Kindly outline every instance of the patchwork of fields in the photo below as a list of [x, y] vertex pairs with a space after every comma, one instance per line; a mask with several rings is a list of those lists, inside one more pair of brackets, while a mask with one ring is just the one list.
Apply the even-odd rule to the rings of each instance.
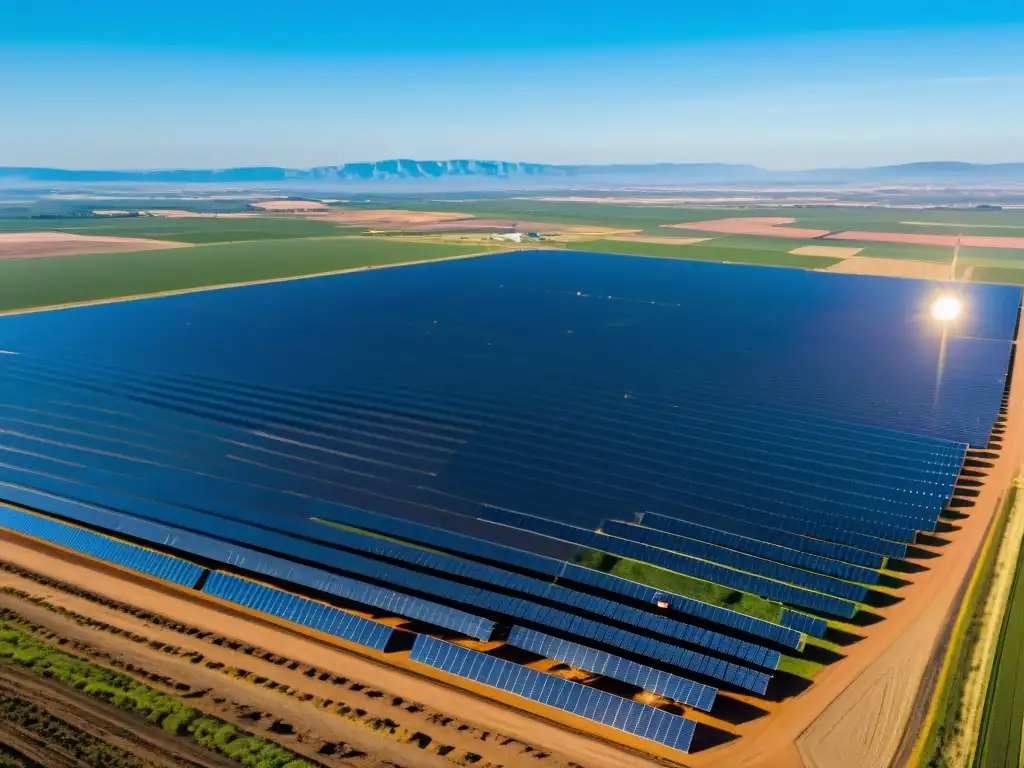
[[[850, 766], [896, 750], [905, 716], [868, 739], [842, 717], [823, 737], [810, 727], [855, 678], [910, 637], [924, 648], [935, 643], [991, 513], [982, 487], [1005, 416], [1004, 393], [1021, 292], [1009, 286], [959, 285], [964, 314], [942, 326], [929, 313], [936, 295], [930, 283], [667, 259], [638, 259], [574, 249], [514, 253], [49, 312], [10, 315], [1, 319], [0, 497], [11, 505], [0, 522], [7, 529], [205, 594], [225, 611], [244, 611], [571, 727], [560, 736], [537, 730], [543, 749], [571, 755], [581, 732], [660, 756], [701, 766], [741, 760], [776, 768], [806, 731], [806, 754], [848, 753]], [[289, 241], [303, 264], [285, 264], [279, 242], [194, 247], [159, 255], [190, 258], [193, 286], [250, 268], [256, 279], [281, 276], [290, 268], [394, 261], [398, 252], [459, 255], [459, 248], [390, 237]], [[121, 261], [95, 293], [155, 274]], [[908, 717], [924, 670], [905, 662], [899, 687]], [[96, 255], [31, 261], [83, 265]]]

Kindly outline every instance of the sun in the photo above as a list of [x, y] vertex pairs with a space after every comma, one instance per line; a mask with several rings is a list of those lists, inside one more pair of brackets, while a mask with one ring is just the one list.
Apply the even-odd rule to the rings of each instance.
[[935, 319], [948, 322], [954, 320], [960, 315], [961, 309], [961, 304], [959, 300], [950, 296], [945, 296], [937, 299], [933, 304], [931, 309], [932, 315]]

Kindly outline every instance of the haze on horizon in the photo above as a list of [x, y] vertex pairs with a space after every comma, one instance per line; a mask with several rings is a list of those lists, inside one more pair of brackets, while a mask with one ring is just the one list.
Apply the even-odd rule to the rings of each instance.
[[420, 3], [416, 0], [387, 0], [358, 6], [314, 1], [290, 9], [280, 2], [183, 0], [163, 7], [116, 0], [97, 5], [59, 0], [45, 4], [0, 4], [0, 59], [6, 64], [0, 99], [7, 109], [0, 137], [0, 165], [76, 168], [192, 168], [267, 165], [305, 167], [398, 157], [422, 159], [479, 158], [555, 163], [731, 162], [780, 169], [850, 167], [932, 160], [1024, 162], [1024, 3], [1004, 0], [979, 4], [866, 1], [850, 7], [801, 2], [772, 5], [747, 2], [696, 5], [661, 0], [636, 4], [591, 0]]

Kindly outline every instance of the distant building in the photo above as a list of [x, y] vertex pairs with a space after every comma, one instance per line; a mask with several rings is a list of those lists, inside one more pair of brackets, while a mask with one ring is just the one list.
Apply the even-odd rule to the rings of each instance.
[[518, 243], [522, 243], [522, 233], [514, 232], [512, 233], [496, 233], [491, 235], [491, 238], [496, 240], [507, 241]]

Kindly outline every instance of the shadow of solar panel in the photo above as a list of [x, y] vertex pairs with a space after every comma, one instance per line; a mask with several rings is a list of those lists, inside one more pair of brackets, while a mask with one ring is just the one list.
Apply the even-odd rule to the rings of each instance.
[[392, 635], [396, 631], [392, 628], [320, 603], [296, 596], [261, 584], [220, 572], [213, 572], [203, 588], [204, 592], [212, 596], [316, 630], [371, 649], [385, 651]]
[[[641, 601], [653, 607], [662, 591], [618, 577], [591, 570], [554, 558], [402, 519], [337, 505], [330, 505], [334, 517], [340, 522], [390, 536], [398, 537], [434, 548], [457, 553], [465, 557], [484, 559], [544, 575], [563, 582], [573, 582]], [[673, 610], [716, 624], [732, 628], [794, 648], [801, 647], [800, 634], [787, 628], [689, 598], [672, 595]], [[768, 657], [766, 666], [775, 668]]]
[[133, 570], [167, 581], [191, 588], [199, 581], [204, 569], [192, 563], [110, 538], [84, 529], [0, 505], [0, 526], [36, 538]]
[[539, 672], [504, 660], [488, 657], [481, 653], [426, 636], [421, 635], [416, 638], [410, 658], [420, 663], [478, 683], [510, 692], [523, 697], [664, 745], [685, 752], [690, 748], [695, 727], [695, 722], [611, 694]]
[[827, 630], [828, 626], [825, 620], [794, 611], [784, 609], [780, 620], [783, 625], [790, 627], [811, 636], [818, 638], [823, 638]]
[[635, 685], [641, 689], [659, 694], [704, 711], [710, 711], [717, 693], [715, 689], [660, 670], [578, 644], [518, 626], [513, 626], [507, 642], [512, 646], [536, 653], [547, 658], [562, 662], [579, 669], [612, 678]]
[[789, 530], [758, 524], [749, 520], [742, 520], [722, 514], [715, 514], [692, 508], [674, 517], [645, 512], [639, 522], [647, 528], [683, 535], [692, 529], [694, 525], [727, 531], [763, 541], [791, 547], [798, 550], [870, 569], [880, 569], [883, 564], [883, 556], [866, 550], [809, 536], [800, 535], [791, 525]]
[[[767, 559], [847, 580], [872, 585], [878, 584], [880, 575], [877, 571], [810, 554], [791, 548], [705, 526], [678, 521], [674, 525], [675, 530], [671, 533], [662, 532], [649, 527], [615, 521], [607, 521], [600, 526], [602, 531], [610, 535], [679, 552], [721, 561], [713, 555], [716, 550], [695, 545], [690, 542], [704, 542], [755, 555]], [[839, 596], [855, 599], [852, 592], [843, 591]], [[814, 588], [814, 583], [800, 582], [805, 586]], [[790, 542], [799, 545], [799, 540], [793, 537]], [[780, 578], [778, 574], [764, 574]]]
[[[391, 590], [358, 581], [189, 531], [30, 489], [3, 483], [0, 487], [0, 497], [110, 531], [181, 551], [191, 555], [321, 591], [356, 603], [381, 609], [390, 613], [452, 630], [483, 641], [489, 640], [494, 632], [494, 622], [462, 611]], [[79, 487], [50, 478], [41, 478], [42, 483], [62, 492], [81, 494], [101, 503], [127, 503], [161, 519], [172, 520], [179, 517], [201, 529], [204, 519], [199, 513], [191, 513], [147, 500], [138, 499], [133, 501], [100, 491]], [[7, 474], [0, 467], [0, 476]]]
[[[571, 526], [510, 511], [485, 508], [480, 513], [482, 518], [543, 533], [601, 551], [633, 559], [765, 597], [774, 600], [845, 617], [852, 617], [857, 609], [853, 602], [715, 564], [671, 552], [644, 544], [640, 544]], [[867, 589], [858, 588], [861, 599], [867, 596]]]

